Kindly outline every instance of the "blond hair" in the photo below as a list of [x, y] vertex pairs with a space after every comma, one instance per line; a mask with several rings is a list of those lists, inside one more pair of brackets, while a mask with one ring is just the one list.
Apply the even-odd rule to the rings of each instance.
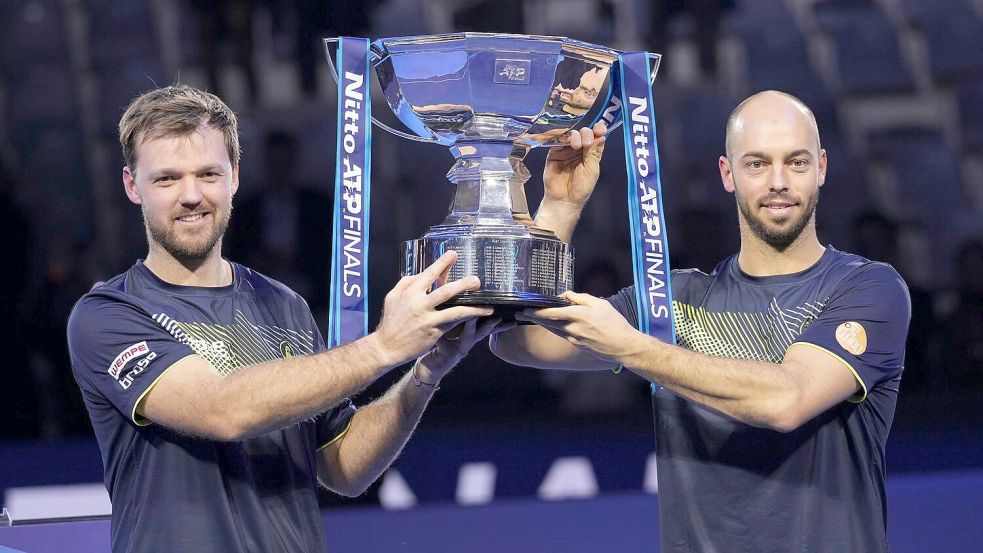
[[182, 136], [190, 134], [202, 126], [212, 127], [223, 132], [229, 157], [233, 166], [238, 165], [241, 154], [238, 132], [238, 123], [236, 115], [223, 101], [213, 94], [185, 85], [175, 85], [152, 90], [141, 95], [132, 101], [125, 111], [119, 123], [119, 138], [125, 163], [132, 173], [136, 173], [136, 146], [146, 140], [169, 136]]

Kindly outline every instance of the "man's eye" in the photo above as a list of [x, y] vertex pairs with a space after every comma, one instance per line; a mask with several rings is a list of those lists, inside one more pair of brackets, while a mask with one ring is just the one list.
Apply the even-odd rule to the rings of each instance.
[[748, 162], [747, 167], [751, 168], [752, 169], [759, 169], [763, 167], [764, 167], [764, 162], [760, 161], [750, 161], [752, 162]]

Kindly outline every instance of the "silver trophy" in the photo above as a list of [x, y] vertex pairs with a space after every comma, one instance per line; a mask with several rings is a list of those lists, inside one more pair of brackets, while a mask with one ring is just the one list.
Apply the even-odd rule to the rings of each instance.
[[548, 230], [536, 227], [529, 213], [523, 185], [531, 177], [523, 161], [531, 148], [561, 146], [568, 140], [568, 131], [599, 121], [612, 95], [612, 70], [620, 54], [617, 50], [560, 37], [477, 33], [452, 34], [378, 39], [371, 44], [371, 60], [390, 108], [415, 135], [402, 132], [376, 121], [377, 125], [401, 137], [448, 146], [456, 160], [446, 177], [456, 186], [448, 217], [419, 238], [401, 244], [402, 274], [418, 274], [447, 250], [455, 250], [459, 256], [449, 275], [451, 280], [474, 274], [481, 278], [481, 289], [454, 298], [450, 305], [494, 305], [497, 315], [510, 318], [513, 312], [528, 306], [559, 306], [568, 303], [557, 296], [573, 287], [573, 248]]

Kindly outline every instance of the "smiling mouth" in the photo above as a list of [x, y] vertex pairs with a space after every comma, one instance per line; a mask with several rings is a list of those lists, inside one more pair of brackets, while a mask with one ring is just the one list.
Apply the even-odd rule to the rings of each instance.
[[202, 213], [197, 213], [185, 215], [180, 217], [176, 218], [177, 221], [187, 223], [196, 223], [204, 218], [209, 214], [206, 212]]

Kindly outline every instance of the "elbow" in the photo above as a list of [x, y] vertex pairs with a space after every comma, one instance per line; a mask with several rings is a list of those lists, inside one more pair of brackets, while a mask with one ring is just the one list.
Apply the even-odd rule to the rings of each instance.
[[261, 434], [264, 430], [258, 426], [258, 422], [248, 409], [237, 408], [232, 403], [220, 400], [221, 396], [217, 396], [208, 409], [205, 409], [202, 418], [208, 438], [223, 442], [237, 442]]
[[363, 485], [359, 484], [348, 484], [344, 486], [331, 487], [334, 492], [344, 497], [353, 498], [363, 495], [368, 489], [371, 482]]
[[220, 415], [210, 415], [204, 425], [203, 431], [204, 437], [215, 441], [224, 442], [234, 442], [243, 440], [255, 434], [248, 427], [240, 421], [231, 418], [227, 418]]
[[321, 484], [326, 488], [339, 495], [350, 498], [354, 498], [363, 495], [374, 481], [374, 480], [351, 478], [341, 478], [337, 475], [333, 475], [327, 479], [321, 478]]
[[790, 433], [799, 429], [809, 419], [804, 414], [802, 408], [802, 402], [797, 393], [787, 393], [771, 402], [767, 412], [763, 414], [763, 426], [780, 433]]
[[768, 428], [780, 433], [792, 433], [802, 426], [803, 421], [791, 416], [778, 416], [768, 423]]

